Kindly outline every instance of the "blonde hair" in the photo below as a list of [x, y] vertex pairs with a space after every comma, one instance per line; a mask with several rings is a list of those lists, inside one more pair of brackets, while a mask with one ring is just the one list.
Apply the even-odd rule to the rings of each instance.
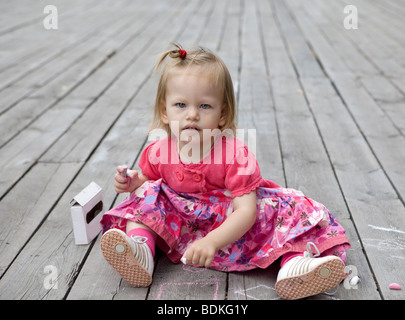
[[226, 120], [224, 125], [218, 129], [222, 131], [230, 128], [233, 132], [236, 128], [236, 103], [232, 80], [229, 72], [223, 61], [216, 55], [207, 49], [200, 47], [184, 51], [179, 44], [173, 43], [175, 49], [164, 52], [157, 63], [154, 70], [157, 71], [162, 65], [165, 59], [169, 56], [171, 59], [165, 64], [161, 73], [158, 85], [154, 110], [154, 115], [150, 129], [161, 128], [165, 130], [170, 137], [170, 130], [169, 126], [161, 121], [161, 116], [162, 112], [165, 107], [166, 86], [169, 76], [169, 72], [174, 68], [186, 69], [191, 66], [203, 66], [205, 71], [212, 80], [215, 86], [219, 86], [223, 90], [224, 106], [222, 110], [222, 114]]

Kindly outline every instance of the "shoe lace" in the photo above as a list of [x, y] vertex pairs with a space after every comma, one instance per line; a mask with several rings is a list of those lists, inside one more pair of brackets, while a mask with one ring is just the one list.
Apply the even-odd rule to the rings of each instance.
[[[312, 242], [308, 242], [306, 246], [307, 251], [304, 252], [304, 257], [314, 258], [319, 256], [320, 254], [320, 252], [316, 245]], [[315, 248], [316, 252], [316, 254], [314, 255], [311, 247]]]
[[131, 240], [138, 244], [142, 244], [147, 242], [149, 238], [142, 236], [131, 235]]

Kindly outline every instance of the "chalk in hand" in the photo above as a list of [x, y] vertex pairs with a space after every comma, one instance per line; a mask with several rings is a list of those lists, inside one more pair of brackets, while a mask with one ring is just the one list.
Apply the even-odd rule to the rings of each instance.
[[121, 176], [126, 178], [127, 177], [127, 173], [128, 167], [127, 166], [123, 166], [123, 170], [120, 174]]

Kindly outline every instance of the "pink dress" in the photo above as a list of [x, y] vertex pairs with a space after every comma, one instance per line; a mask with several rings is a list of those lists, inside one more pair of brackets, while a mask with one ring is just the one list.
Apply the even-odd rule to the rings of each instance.
[[145, 224], [158, 234], [157, 244], [173, 262], [178, 263], [183, 254], [191, 243], [202, 238], [212, 230], [220, 226], [233, 211], [233, 198], [256, 190], [257, 198], [257, 218], [255, 223], [247, 233], [235, 242], [217, 251], [210, 268], [225, 271], [243, 271], [259, 267], [265, 268], [287, 252], [305, 252], [307, 242], [313, 242], [323, 255], [335, 254], [345, 261], [345, 252], [350, 246], [344, 230], [334, 217], [322, 204], [308, 198], [300, 191], [284, 188], [269, 180], [262, 179], [260, 169], [254, 156], [243, 143], [236, 139], [223, 138], [217, 140], [210, 153], [198, 164], [185, 164], [179, 160], [176, 139], [163, 139], [152, 142], [142, 153], [139, 163], [142, 173], [150, 179], [146, 182], [119, 205], [104, 214], [101, 222], [104, 232], [111, 228], [118, 228], [125, 231], [127, 220]]

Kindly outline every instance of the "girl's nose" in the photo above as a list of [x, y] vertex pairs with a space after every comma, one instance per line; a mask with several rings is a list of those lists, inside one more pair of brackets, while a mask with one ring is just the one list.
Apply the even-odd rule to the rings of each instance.
[[190, 120], [198, 121], [199, 119], [199, 110], [198, 108], [193, 106], [189, 106], [188, 109], [186, 120]]

